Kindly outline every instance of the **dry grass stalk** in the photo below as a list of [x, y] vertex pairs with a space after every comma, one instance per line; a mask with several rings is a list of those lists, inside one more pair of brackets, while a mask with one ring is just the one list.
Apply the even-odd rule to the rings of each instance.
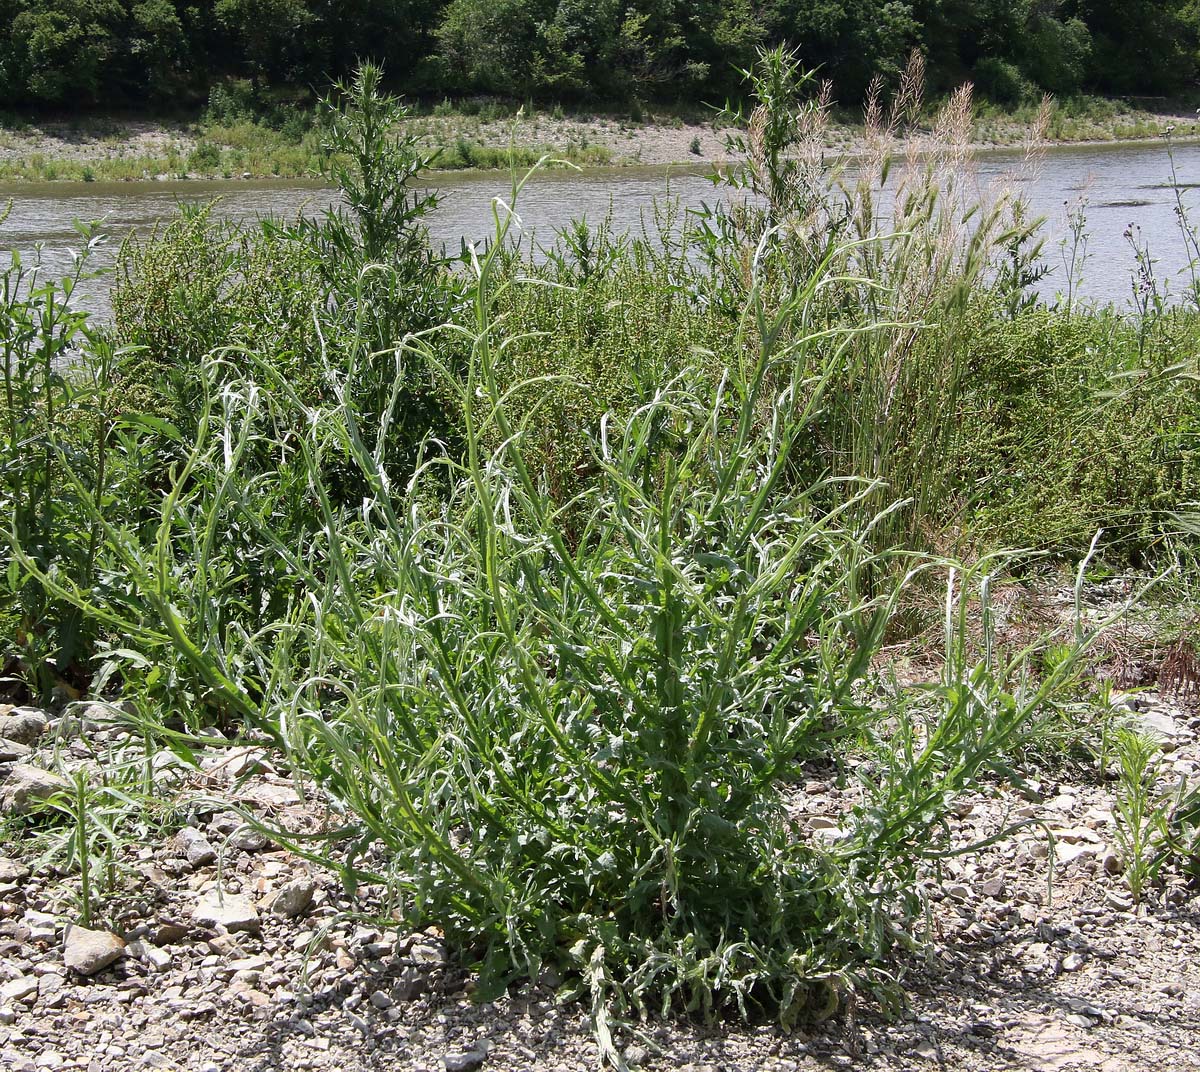
[[1160, 665], [1158, 676], [1158, 685], [1161, 692], [1183, 703], [1192, 703], [1200, 701], [1200, 660], [1196, 646], [1188, 636], [1184, 634], [1168, 650]]

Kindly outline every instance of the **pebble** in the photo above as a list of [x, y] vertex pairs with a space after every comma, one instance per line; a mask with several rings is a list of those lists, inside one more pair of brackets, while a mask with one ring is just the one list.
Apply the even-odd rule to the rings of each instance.
[[30, 875], [29, 868], [21, 862], [5, 857], [0, 857], [0, 883], [16, 883], [22, 881]]
[[647, 1048], [640, 1045], [635, 1044], [626, 1048], [624, 1055], [625, 1062], [632, 1067], [638, 1067], [645, 1064], [648, 1061], [650, 1054]]
[[923, 1059], [931, 1061], [939, 1061], [939, 1056], [937, 1048], [932, 1042], [923, 1039], [914, 1045], [912, 1052], [917, 1056]]
[[270, 839], [264, 834], [255, 828], [244, 825], [229, 835], [229, 843], [233, 848], [248, 852], [258, 852], [270, 846]]
[[29, 941], [36, 944], [53, 944], [58, 936], [59, 929], [57, 917], [51, 914], [30, 909], [23, 914], [24, 922], [29, 929]]
[[246, 896], [227, 893], [222, 896], [217, 890], [212, 890], [204, 895], [194, 909], [192, 915], [193, 922], [202, 926], [222, 928], [230, 933], [258, 931], [261, 926], [257, 910], [251, 900]]
[[27, 759], [31, 754], [30, 747], [0, 736], [0, 762], [7, 762]]
[[1004, 877], [998, 875], [984, 881], [980, 886], [980, 891], [984, 896], [995, 899], [998, 899], [1004, 896], [1006, 885]]
[[487, 1059], [487, 1051], [481, 1048], [465, 1052], [446, 1055], [443, 1060], [446, 1072], [470, 1072], [481, 1067]]
[[163, 972], [169, 969], [173, 961], [172, 954], [152, 943], [139, 940], [129, 943], [127, 948], [130, 955], [134, 956], [146, 963], [156, 972]]
[[430, 942], [426, 941], [415, 944], [409, 951], [408, 956], [415, 964], [425, 966], [442, 966], [448, 962], [448, 952], [443, 942]]
[[109, 932], [89, 929], [72, 925], [67, 928], [64, 940], [64, 952], [63, 957], [66, 967], [82, 976], [90, 976], [99, 972], [126, 954], [125, 942], [118, 936]]
[[36, 996], [38, 991], [38, 980], [31, 975], [18, 977], [0, 985], [0, 1002], [24, 1002]]
[[296, 918], [304, 914], [312, 905], [315, 888], [312, 878], [302, 877], [293, 880], [283, 887], [273, 898], [271, 904], [271, 912], [275, 915], [287, 918]]
[[175, 840], [176, 847], [192, 867], [199, 867], [212, 862], [216, 859], [216, 853], [209, 841], [201, 831], [191, 826], [184, 826], [177, 834]]
[[0, 776], [0, 814], [18, 816], [28, 814], [34, 806], [68, 786], [67, 781], [57, 774], [29, 764], [13, 763]]
[[0, 717], [0, 737], [20, 745], [31, 746], [48, 730], [49, 719], [45, 712], [36, 708], [22, 707], [13, 709], [6, 715]]

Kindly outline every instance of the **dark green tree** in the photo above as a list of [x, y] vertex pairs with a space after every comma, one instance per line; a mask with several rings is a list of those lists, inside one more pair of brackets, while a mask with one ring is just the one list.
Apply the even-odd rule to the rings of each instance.
[[23, 81], [27, 95], [37, 101], [56, 104], [92, 104], [98, 101], [115, 62], [119, 62], [122, 51], [121, 33], [126, 13], [120, 0], [27, 0], [20, 4], [11, 25], [11, 60]]
[[876, 73], [892, 82], [903, 68], [906, 58], [917, 39], [919, 29], [909, 0], [786, 0], [777, 6], [774, 33], [796, 48], [803, 63], [816, 70], [819, 77], [831, 79], [844, 101], [858, 101]]
[[1067, 14], [1079, 19], [1090, 29], [1094, 42], [1088, 66], [1088, 80], [1090, 87], [1103, 92], [1127, 94], [1170, 94], [1195, 81], [1197, 73], [1198, 26], [1200, 11], [1193, 0], [1071, 0], [1066, 6]]

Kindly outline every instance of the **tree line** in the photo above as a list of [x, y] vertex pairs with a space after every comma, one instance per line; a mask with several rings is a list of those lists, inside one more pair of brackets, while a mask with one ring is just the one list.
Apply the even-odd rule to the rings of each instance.
[[833, 81], [840, 100], [858, 100], [873, 75], [895, 78], [913, 47], [926, 52], [933, 89], [944, 89], [970, 78], [984, 94], [1007, 104], [1047, 91], [1063, 96], [1083, 91], [1117, 95], [1178, 95], [1192, 88], [1200, 68], [1200, 2], [1196, 0], [210, 0], [0, 0], [0, 100], [9, 106], [174, 108], [194, 106], [227, 79], [249, 80], [258, 90], [307, 92], [349, 72], [360, 57], [382, 62], [400, 88], [415, 94], [485, 93], [565, 101], [694, 100], [735, 91], [758, 46], [786, 42], [796, 47], [803, 62]]

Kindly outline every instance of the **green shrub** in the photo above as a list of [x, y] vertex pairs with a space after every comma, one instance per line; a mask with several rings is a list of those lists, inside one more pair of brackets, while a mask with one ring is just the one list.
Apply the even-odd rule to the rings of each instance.
[[201, 139], [186, 159], [189, 171], [205, 173], [213, 172], [221, 166], [221, 152], [219, 147], [211, 142]]
[[1027, 312], [1001, 331], [990, 326], [995, 311], [984, 304], [977, 310], [970, 355], [972, 387], [961, 419], [962, 437], [956, 444], [959, 486], [976, 489], [977, 503], [969, 521], [978, 541], [1078, 551], [1098, 528], [1105, 529], [1109, 547], [1120, 556], [1148, 561], [1174, 526], [1173, 515], [1184, 503], [1200, 499], [1200, 395], [1196, 390], [1196, 350], [1200, 321], [1181, 310], [1160, 326], [1154, 349], [1157, 368], [1139, 368], [1139, 329], [1119, 315], [1070, 316], [1044, 309]]
[[985, 57], [977, 62], [972, 73], [976, 86], [987, 98], [1000, 104], [1015, 105], [1029, 97], [1032, 88], [1015, 65], [994, 57]]
[[218, 83], [211, 88], [205, 115], [206, 121], [210, 123], [229, 126], [254, 118], [257, 110], [253, 84], [249, 79], [230, 78]]
[[[961, 93], [939, 115], [931, 151], [893, 172], [897, 119], [872, 118], [873, 161], [853, 174], [824, 168], [821, 133], [829, 102], [798, 99], [810, 79], [787, 52], [761, 56], [737, 187], [755, 194], [681, 222], [668, 209], [640, 239], [578, 221], [543, 258], [513, 249], [514, 203], [495, 202], [493, 239], [453, 267], [432, 254], [422, 221], [433, 199], [413, 191], [430, 159], [396, 129], [403, 112], [370, 64], [323, 106], [323, 158], [344, 199], [320, 219], [237, 229], [196, 208], [121, 253], [111, 336], [90, 332], [59, 290], [9, 291], [3, 329], [8, 393], [0, 488], [13, 523], [2, 611], [24, 623], [26, 664], [44, 683], [70, 667], [80, 685], [119, 684], [139, 701], [144, 732], [182, 745], [167, 717], [259, 733], [334, 802], [337, 828], [303, 845], [354, 881], [384, 882], [409, 924], [441, 926], [488, 996], [555, 963], [589, 1004], [604, 1058], [620, 1063], [613, 1026], [648, 1013], [770, 1015], [785, 1024], [830, 1014], [850, 990], [878, 987], [920, 920], [919, 880], [951, 852], [947, 819], [958, 797], [1081, 729], [1081, 659], [1091, 641], [1078, 601], [1097, 536], [1077, 574], [1075, 628], [1010, 654], [996, 646], [990, 587], [1012, 556], [980, 553], [1016, 534], [1070, 555], [1098, 522], [1153, 552], [1162, 516], [1196, 488], [1196, 314], [1147, 307], [1138, 317], [1033, 308], [1026, 299], [1035, 230], [1011, 202], [979, 206], [965, 165], [971, 108]], [[883, 688], [871, 671], [913, 582], [945, 575], [943, 677], [928, 688]], [[820, 836], [793, 823], [782, 786], [812, 761], [859, 791], [838, 829]], [[928, 554], [953, 539], [977, 558], [969, 570]], [[82, 781], [73, 803], [79, 845], [89, 844]], [[85, 344], [73, 378], [57, 370], [72, 338]], [[1163, 837], [1193, 838], [1192, 801]], [[921, 114], [911, 76], [901, 114]]]

